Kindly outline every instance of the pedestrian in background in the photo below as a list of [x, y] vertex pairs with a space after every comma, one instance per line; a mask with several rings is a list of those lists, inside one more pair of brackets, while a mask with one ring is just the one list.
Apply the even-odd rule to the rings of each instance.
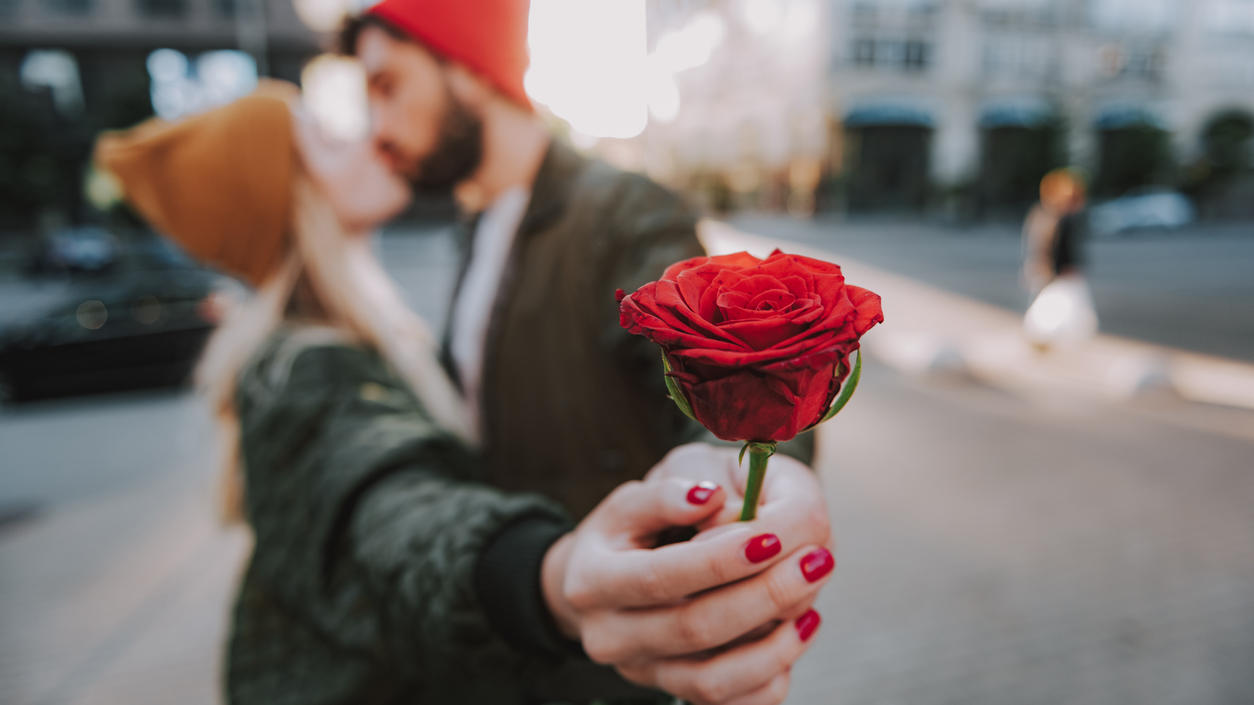
[[1097, 332], [1097, 316], [1084, 270], [1083, 248], [1087, 230], [1085, 185], [1078, 173], [1069, 169], [1058, 169], [1047, 174], [1040, 184], [1040, 202], [1031, 209], [1024, 223], [1022, 281], [1032, 299], [1024, 318], [1024, 329], [1030, 343], [1040, 349], [1047, 349], [1053, 345], [1086, 339]]

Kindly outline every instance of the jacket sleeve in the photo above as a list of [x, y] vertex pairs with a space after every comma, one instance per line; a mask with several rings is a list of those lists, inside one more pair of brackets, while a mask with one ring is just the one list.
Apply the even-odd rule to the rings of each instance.
[[[525, 654], [512, 647], [495, 627], [479, 589], [485, 585], [521, 601], [538, 597], [538, 558], [566, 525], [566, 517], [550, 502], [537, 496], [503, 493], [473, 480], [475, 461], [460, 444], [431, 424], [416, 401], [371, 353], [339, 344], [306, 348], [284, 363], [280, 354], [243, 377], [238, 396], [247, 484], [247, 513], [257, 538], [249, 576], [261, 581], [283, 608], [341, 647], [371, 654], [377, 661], [421, 679], [483, 670], [486, 664], [502, 672], [524, 668]], [[482, 556], [497, 539], [519, 527], [530, 527], [527, 542], [537, 563], [507, 565], [508, 574], [478, 571]]]

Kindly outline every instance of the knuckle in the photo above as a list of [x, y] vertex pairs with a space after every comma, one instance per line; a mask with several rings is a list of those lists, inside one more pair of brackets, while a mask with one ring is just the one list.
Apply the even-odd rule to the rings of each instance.
[[610, 632], [599, 625], [594, 624], [584, 629], [582, 636], [582, 646], [589, 659], [597, 664], [606, 665], [611, 665], [622, 661], [622, 648], [618, 640], [612, 636]]
[[611, 504], [617, 504], [626, 501], [631, 498], [634, 494], [638, 493], [643, 486], [643, 482], [636, 480], [630, 480], [616, 487], [609, 495], [608, 500]]
[[656, 685], [656, 678], [652, 669], [640, 664], [621, 664], [614, 667], [622, 677], [630, 682], [645, 686], [652, 686]]
[[[773, 570], [764, 577], [764, 589], [769, 602], [778, 613], [792, 606], [799, 599], [790, 585], [791, 581], [785, 577], [783, 570]], [[785, 569], [796, 569], [790, 564], [786, 564], [779, 567]]]
[[651, 674], [652, 682], [647, 684], [658, 688], [666, 692], [682, 698], [691, 699], [691, 692], [689, 675], [690, 667], [663, 660], [654, 662], [656, 665]]
[[720, 554], [713, 553], [706, 556], [702, 562], [702, 566], [706, 575], [712, 578], [711, 582], [720, 585], [729, 583], [738, 578], [733, 568], [733, 563]]
[[831, 520], [825, 506], [820, 505], [812, 509], [807, 516], [807, 523], [813, 534], [816, 543], [824, 544], [825, 545], [831, 541], [832, 535]]
[[634, 573], [635, 589], [642, 599], [648, 603], [654, 605], [669, 601], [669, 593], [667, 581], [654, 563], [646, 562]]
[[713, 630], [709, 620], [700, 612], [690, 608], [684, 608], [677, 613], [674, 623], [680, 645], [694, 651], [707, 649], [717, 645], [714, 641]]
[[720, 703], [729, 698], [731, 694], [725, 681], [709, 670], [697, 674], [693, 679], [690, 688], [692, 694], [696, 700], [709, 703]]
[[592, 580], [587, 576], [581, 573], [570, 573], [562, 585], [562, 594], [567, 603], [576, 610], [582, 612], [594, 607], [598, 599], [598, 592]]
[[770, 673], [778, 675], [787, 674], [800, 654], [793, 649], [789, 648], [774, 648], [768, 656], [768, 666], [772, 669]]
[[786, 673], [774, 679], [769, 685], [767, 689], [767, 701], [772, 705], [779, 705], [785, 701], [790, 687], [790, 674]]

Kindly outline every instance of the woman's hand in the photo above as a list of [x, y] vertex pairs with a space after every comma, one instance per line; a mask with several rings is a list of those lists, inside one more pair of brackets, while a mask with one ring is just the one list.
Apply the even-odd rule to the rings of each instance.
[[[810, 606], [833, 568], [826, 510], [812, 473], [798, 462], [778, 457], [768, 473], [759, 517], [751, 522], [734, 522], [739, 508], [739, 492], [730, 497], [724, 487], [743, 485], [733, 451], [696, 443], [674, 450], [641, 482], [626, 483], [604, 500], [575, 530], [558, 541], [547, 554], [542, 569], [542, 589], [562, 632], [580, 641], [592, 660], [614, 666], [625, 678], [700, 703], [779, 703], [787, 692], [790, 666], [804, 651], [820, 620]], [[654, 548], [658, 532], [674, 526], [712, 527], [690, 541]]]

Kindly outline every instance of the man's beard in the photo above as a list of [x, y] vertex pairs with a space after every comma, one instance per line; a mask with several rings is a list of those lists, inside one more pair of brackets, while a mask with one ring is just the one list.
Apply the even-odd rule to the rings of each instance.
[[441, 120], [437, 142], [432, 152], [418, 161], [415, 173], [405, 175], [415, 193], [421, 195], [449, 196], [457, 184], [471, 177], [481, 164], [483, 156], [483, 121], [465, 106], [449, 90], [447, 107]]

